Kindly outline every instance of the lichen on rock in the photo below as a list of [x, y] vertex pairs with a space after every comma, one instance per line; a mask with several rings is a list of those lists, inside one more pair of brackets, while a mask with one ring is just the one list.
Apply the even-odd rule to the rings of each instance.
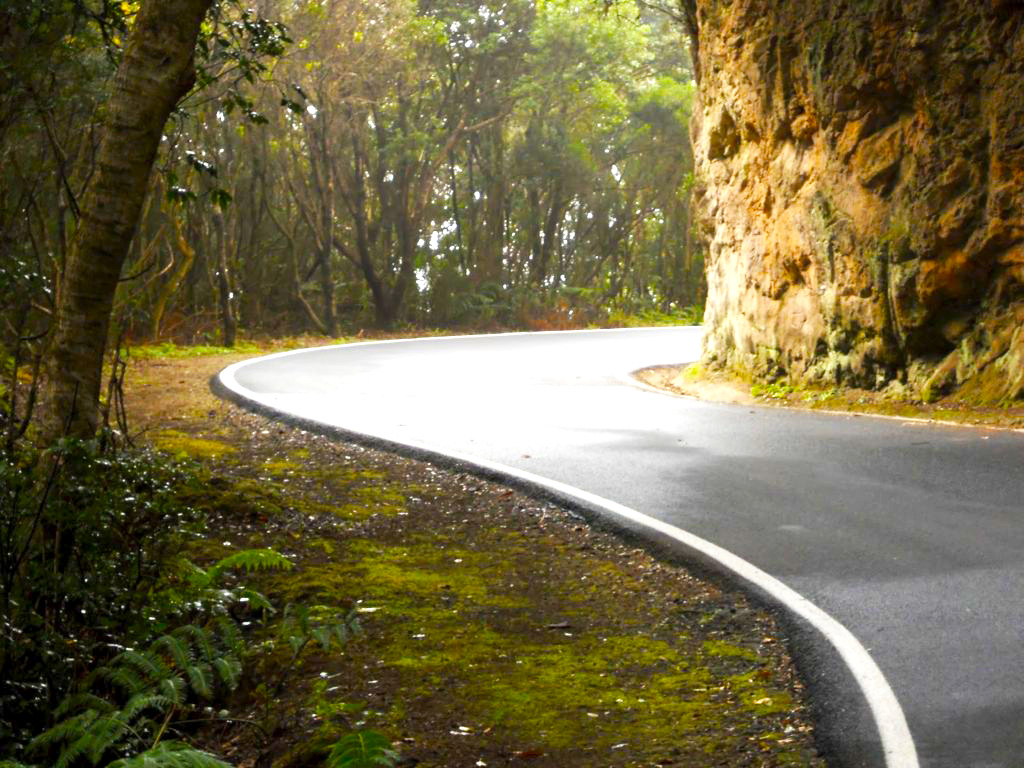
[[683, 0], [692, 28], [699, 97], [692, 127], [697, 173], [695, 201], [709, 249], [704, 362], [763, 378], [880, 387], [898, 379], [919, 397], [932, 398], [957, 390], [978, 401], [996, 402], [1024, 396], [1024, 5], [1016, 0], [833, 0]]

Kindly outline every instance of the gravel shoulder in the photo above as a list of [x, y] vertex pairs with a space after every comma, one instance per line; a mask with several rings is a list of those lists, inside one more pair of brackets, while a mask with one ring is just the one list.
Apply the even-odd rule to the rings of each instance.
[[216, 355], [207, 357], [133, 360], [125, 382], [129, 423], [141, 441], [201, 465], [206, 489], [195, 501], [207, 511], [208, 533], [195, 547], [196, 560], [211, 561], [242, 548], [271, 546], [288, 555], [298, 566], [291, 572], [264, 577], [259, 586], [278, 604], [297, 603], [358, 611], [364, 632], [340, 653], [311, 655], [294, 671], [275, 702], [275, 725], [267, 743], [255, 744], [249, 729], [228, 729], [209, 734], [221, 752], [240, 766], [275, 765], [281, 768], [321, 764], [326, 747], [351, 728], [374, 728], [394, 741], [405, 765], [436, 766], [823, 766], [803, 690], [776, 620], [740, 595], [657, 559], [560, 508], [479, 478], [284, 426], [215, 398], [206, 387], [210, 376], [245, 355]]

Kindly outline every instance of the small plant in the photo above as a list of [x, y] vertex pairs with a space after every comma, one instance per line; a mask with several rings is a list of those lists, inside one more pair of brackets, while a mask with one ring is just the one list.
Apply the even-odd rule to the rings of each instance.
[[789, 384], [780, 382], [775, 382], [767, 384], [762, 384], [756, 383], [751, 386], [751, 396], [759, 398], [781, 400], [785, 399], [795, 391], [793, 387]]
[[[340, 616], [335, 608], [328, 606], [309, 606], [302, 604], [290, 604], [285, 607], [276, 638], [266, 641], [263, 646], [264, 682], [257, 688], [257, 695], [263, 695], [265, 728], [269, 731], [275, 730], [273, 706], [297, 668], [304, 653], [314, 644], [324, 651], [329, 650], [333, 643], [342, 648], [351, 637], [360, 633], [361, 629], [354, 610]], [[289, 652], [287, 661], [282, 664], [274, 652], [281, 646], [286, 646]]]
[[180, 610], [198, 608], [208, 615], [226, 615], [234, 608], [241, 606], [248, 611], [259, 611], [265, 614], [274, 612], [273, 606], [263, 594], [251, 588], [244, 582], [232, 585], [226, 584], [226, 575], [240, 570], [247, 574], [265, 570], [288, 570], [295, 566], [288, 558], [272, 549], [247, 549], [228, 555], [207, 569], [200, 568], [185, 557], [180, 561], [179, 570], [185, 585], [172, 587], [162, 595], [168, 605]]
[[332, 749], [326, 762], [327, 768], [391, 768], [397, 764], [399, 756], [388, 739], [380, 734], [372, 731], [358, 731], [349, 734], [337, 742]]
[[[243, 583], [227, 586], [229, 574], [292, 568], [293, 564], [283, 555], [271, 549], [253, 549], [230, 554], [205, 570], [183, 559], [181, 569], [185, 576], [183, 584], [161, 594], [160, 601], [180, 614], [188, 606], [195, 621], [156, 638], [145, 650], [126, 649], [85, 677], [53, 713], [59, 721], [30, 742], [27, 755], [45, 757], [53, 767], [106, 766], [110, 768], [220, 768], [228, 764], [187, 744], [187, 734], [178, 725], [185, 720], [195, 723], [227, 716], [201, 716], [200, 709], [237, 688], [242, 675], [243, 659], [251, 653], [232, 613], [241, 606], [248, 611], [273, 612], [272, 604], [260, 593]], [[354, 613], [339, 618], [327, 607], [288, 606], [284, 613], [278, 637], [291, 649], [290, 661], [280, 670], [274, 691], [279, 693], [306, 648], [313, 642], [326, 650], [334, 643], [341, 644], [359, 630]], [[382, 754], [377, 748], [383, 737], [369, 732], [365, 735], [374, 760]], [[273, 641], [259, 647], [267, 661], [277, 644]], [[390, 765], [376, 761], [365, 765]]]
[[218, 694], [236, 689], [240, 678], [242, 646], [240, 635], [229, 621], [220, 621], [220, 631], [189, 625], [159, 637], [144, 651], [126, 650], [85, 678], [76, 691], [64, 699], [56, 711], [59, 722], [35, 738], [29, 745], [28, 755], [49, 756], [53, 768], [73, 768], [80, 765], [158, 766], [181, 765], [225, 765], [209, 755], [195, 750], [179, 741], [163, 742], [164, 737], [177, 718], [195, 711], [200, 701], [212, 701]]
[[228, 347], [212, 345], [179, 345], [172, 342], [166, 342], [136, 346], [128, 350], [129, 356], [140, 359], [163, 358], [186, 358], [228, 354], [255, 354], [266, 351], [264, 347], [254, 342], [246, 341], [239, 341], [232, 347]]
[[633, 327], [693, 325], [699, 325], [703, 319], [704, 307], [699, 305], [692, 305], [683, 307], [672, 307], [667, 311], [662, 311], [658, 309], [646, 308], [637, 310], [613, 309], [608, 312], [607, 323], [612, 326]]

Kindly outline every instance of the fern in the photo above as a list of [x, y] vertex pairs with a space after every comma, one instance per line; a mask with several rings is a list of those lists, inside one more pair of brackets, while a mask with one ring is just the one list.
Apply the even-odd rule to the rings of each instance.
[[[229, 642], [220, 642], [210, 630], [188, 625], [158, 638], [144, 651], [131, 650], [122, 652], [108, 664], [87, 677], [83, 684], [86, 689], [67, 697], [57, 710], [65, 719], [34, 739], [29, 748], [33, 754], [57, 753], [53, 768], [70, 768], [83, 762], [96, 766], [101, 765], [105, 755], [116, 749], [123, 753], [151, 743], [154, 747], [123, 764], [131, 766], [218, 766], [223, 764], [204, 753], [185, 748], [157, 749], [163, 729], [176, 713], [188, 710], [188, 693], [202, 699], [211, 699], [220, 687], [232, 690], [237, 686], [241, 672], [241, 662], [231, 647], [237, 639], [229, 633]], [[103, 697], [93, 686], [105, 686], [121, 703]]]
[[382, 734], [372, 731], [358, 731], [349, 734], [335, 744], [326, 761], [326, 768], [377, 768], [381, 766], [392, 768], [397, 765], [399, 755], [392, 748], [391, 742]]
[[135, 756], [110, 763], [106, 768], [231, 768], [230, 765], [205, 752], [194, 749], [183, 743], [167, 741], [159, 743], [154, 747]]
[[164, 598], [171, 604], [181, 607], [202, 606], [207, 614], [222, 615], [232, 606], [242, 604], [251, 609], [273, 613], [273, 607], [265, 596], [243, 584], [233, 588], [227, 588], [222, 584], [225, 574], [234, 571], [249, 573], [268, 570], [284, 570], [293, 568], [294, 564], [285, 556], [273, 549], [250, 549], [234, 553], [220, 560], [206, 570], [185, 559], [179, 563], [180, 574], [189, 587], [185, 591], [169, 590], [164, 593]]
[[227, 570], [241, 570], [247, 573], [256, 572], [262, 570], [285, 570], [293, 568], [294, 564], [286, 557], [273, 549], [250, 549], [234, 553], [220, 560], [206, 572], [212, 583], [216, 583], [222, 573]]

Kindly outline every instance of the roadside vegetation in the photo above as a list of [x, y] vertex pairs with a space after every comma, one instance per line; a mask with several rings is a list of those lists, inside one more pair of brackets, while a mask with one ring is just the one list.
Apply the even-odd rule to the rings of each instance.
[[[117, 355], [126, 365], [110, 367], [108, 422], [97, 441], [65, 439], [43, 451], [16, 435], [32, 369], [7, 380], [0, 520], [4, 631], [0, 643], [0, 765], [14, 766], [251, 766], [490, 765], [591, 766], [690, 765], [708, 760], [737, 765], [821, 765], [800, 684], [774, 619], [745, 600], [599, 531], [566, 511], [477, 478], [287, 428], [218, 400], [207, 389], [208, 376], [247, 355], [237, 350], [160, 345]], [[253, 345], [250, 354], [311, 343], [305, 338]]]
[[909, 395], [908, 390], [897, 383], [881, 391], [844, 387], [817, 387], [791, 384], [784, 380], [770, 383], [754, 382], [726, 371], [710, 370], [698, 363], [684, 365], [660, 366], [637, 372], [636, 377], [646, 384], [672, 392], [720, 402], [765, 405], [840, 412], [857, 415], [884, 416], [970, 426], [1024, 429], [1024, 407], [1015, 399], [999, 404], [974, 401], [960, 394], [940, 397], [927, 402]]
[[690, 323], [701, 315], [704, 256], [690, 220], [692, 71], [672, 9], [632, 3], [536, 2], [309, 2], [12, 0], [0, 7], [0, 729], [0, 765], [69, 768], [466, 765], [819, 764], [799, 685], [773, 619], [743, 601], [597, 531], [558, 509], [479, 480], [284, 428], [214, 400], [205, 387], [209, 374], [246, 354], [366, 338], [371, 329], [408, 334]]
[[[811, 729], [783, 639], [769, 616], [723, 591], [592, 528], [564, 511], [470, 476], [305, 434], [219, 402], [205, 389], [205, 378], [237, 356], [151, 359], [134, 363], [125, 393], [144, 443], [158, 451], [135, 460], [176, 474], [173, 513], [193, 521], [173, 542], [146, 593], [140, 626], [112, 642], [149, 654], [161, 636], [182, 636], [178, 626], [205, 627], [219, 660], [240, 666], [234, 690], [211, 669], [208, 699], [193, 690], [171, 716], [159, 711], [146, 742], [167, 719], [159, 743], [182, 741], [236, 765], [320, 765], [351, 734], [372, 730], [371, 742], [421, 764], [674, 765], [724, 761], [731, 765], [817, 765]], [[92, 667], [118, 669], [126, 661], [104, 644], [92, 650]], [[237, 627], [235, 658], [220, 638], [225, 618]], [[112, 678], [104, 672], [79, 678], [89, 682]], [[168, 563], [187, 561], [185, 577]]]
[[[685, 765], [711, 758], [733, 764], [818, 765], [801, 689], [774, 621], [736, 594], [724, 592], [590, 527], [565, 511], [475, 478], [289, 429], [216, 400], [206, 388], [206, 378], [243, 353], [163, 346], [129, 358], [130, 371], [112, 391], [123, 395], [134, 439], [110, 425], [99, 441], [66, 440], [42, 452], [24, 440], [8, 440], [0, 470], [4, 481], [0, 524], [4, 630], [0, 652], [0, 750], [10, 766], [301, 765], [494, 764], [523, 761], [536, 765]], [[7, 410], [3, 422], [8, 431], [18, 423]]]

